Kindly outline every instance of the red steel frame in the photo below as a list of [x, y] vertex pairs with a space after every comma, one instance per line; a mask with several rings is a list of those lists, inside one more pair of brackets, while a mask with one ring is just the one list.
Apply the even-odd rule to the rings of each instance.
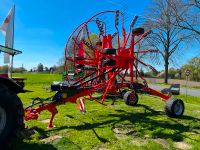
[[[147, 64], [135, 57], [135, 54], [143, 53], [156, 52], [155, 50], [143, 50], [135, 51], [135, 45], [139, 43], [142, 39], [150, 33], [150, 29], [141, 35], [134, 34], [131, 32], [134, 25], [137, 19], [137, 15], [133, 20], [130, 26], [130, 30], [128, 34], [126, 32], [124, 28], [124, 20], [123, 13], [114, 11], [104, 11], [106, 12], [101, 12], [95, 15], [85, 22], [79, 25], [72, 33], [67, 41], [65, 51], [65, 68], [68, 73], [68, 66], [67, 62], [69, 61], [73, 63], [74, 71], [78, 73], [78, 68], [75, 67], [76, 64], [89, 66], [97, 68], [96, 76], [102, 74], [106, 71], [114, 69], [115, 70], [108, 73], [109, 80], [104, 79], [102, 81], [100, 77], [90, 82], [94, 83], [91, 88], [85, 88], [88, 84], [81, 85], [85, 80], [80, 78], [76, 79], [84, 90], [80, 93], [74, 95], [74, 96], [63, 98], [58, 102], [52, 102], [39, 106], [35, 108], [31, 108], [25, 109], [25, 120], [37, 119], [39, 115], [42, 111], [47, 110], [51, 113], [51, 118], [48, 127], [53, 127], [53, 120], [55, 116], [58, 112], [56, 108], [59, 105], [69, 102], [77, 104], [77, 99], [84, 96], [89, 95], [92, 97], [92, 93], [96, 91], [98, 88], [102, 88], [104, 92], [102, 94], [102, 99], [101, 103], [103, 104], [105, 99], [106, 94], [110, 92], [115, 93], [120, 89], [128, 86], [129, 83], [135, 83], [134, 78], [134, 67], [135, 71], [144, 82], [142, 89], [148, 93], [159, 97], [166, 101], [170, 99], [170, 96], [161, 93], [155, 90], [148, 87], [145, 80], [140, 73], [135, 65], [136, 61], [145, 66], [155, 70], [151, 65]], [[100, 39], [101, 37], [102, 45], [97, 47], [101, 49], [99, 50], [90, 49], [93, 53], [94, 57], [92, 59], [87, 52], [84, 52], [84, 47], [87, 46], [82, 40], [77, 40], [83, 30], [87, 29], [87, 40], [92, 44], [88, 30], [88, 23], [95, 22], [95, 17], [107, 13], [112, 13], [117, 14], [122, 16], [122, 29], [123, 43], [121, 47], [120, 39], [119, 30], [117, 26], [115, 26], [117, 31], [117, 43], [118, 47], [116, 55], [106, 55], [101, 51], [105, 48], [113, 48], [112, 43], [112, 34], [102, 35], [98, 34]], [[111, 59], [116, 62], [116, 66], [101, 66], [102, 59]], [[73, 47], [74, 49], [73, 53], [73, 57], [67, 57], [67, 51], [70, 44], [70, 40], [73, 40]], [[78, 55], [84, 58], [84, 54], [87, 55], [87, 59], [75, 59], [76, 51], [78, 51]], [[129, 70], [130, 72], [130, 79], [129, 77], [130, 82], [125, 81], [125, 77]], [[116, 76], [120, 77], [122, 81], [116, 84], [115, 83]], [[67, 75], [66, 80], [74, 80]], [[127, 43], [129, 40], [131, 41], [129, 47]], [[78, 45], [78, 50], [74, 51], [77, 45]], [[76, 36], [74, 38], [74, 33], [78, 32]], [[107, 24], [103, 23], [105, 28], [106, 31], [106, 25]], [[91, 74], [91, 70], [89, 73], [84, 76]], [[138, 39], [136, 40], [135, 36], [138, 36]], [[123, 72], [123, 75], [119, 74]]]

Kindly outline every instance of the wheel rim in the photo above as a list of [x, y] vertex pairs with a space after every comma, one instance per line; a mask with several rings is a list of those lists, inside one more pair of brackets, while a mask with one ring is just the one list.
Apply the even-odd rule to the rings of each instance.
[[135, 92], [132, 92], [130, 95], [130, 104], [135, 104], [137, 100], [137, 98]]
[[174, 113], [177, 115], [181, 115], [183, 111], [183, 107], [182, 103], [179, 102], [179, 101], [175, 104], [174, 109]]
[[0, 106], [0, 135], [2, 133], [6, 125], [6, 113], [4, 109]]

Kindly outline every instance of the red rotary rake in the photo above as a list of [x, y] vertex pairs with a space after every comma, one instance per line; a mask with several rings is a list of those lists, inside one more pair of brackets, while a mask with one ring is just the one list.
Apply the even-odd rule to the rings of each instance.
[[[122, 97], [127, 105], [133, 106], [137, 104], [138, 100], [138, 93], [145, 93], [159, 97], [166, 102], [165, 111], [168, 116], [173, 117], [181, 117], [184, 111], [184, 104], [182, 100], [178, 99], [173, 99], [169, 96], [161, 93], [153, 89], [149, 88], [146, 81], [138, 70], [137, 65], [138, 63], [151, 69], [156, 71], [152, 66], [135, 57], [139, 54], [156, 53], [158, 52], [155, 50], [135, 50], [136, 45], [152, 31], [148, 30], [146, 31], [142, 28], [134, 28], [138, 17], [136, 15], [132, 21], [127, 33], [124, 26], [124, 16], [122, 12], [118, 11], [104, 11], [95, 15], [85, 22], [79, 25], [71, 34], [67, 42], [65, 50], [65, 63], [66, 75], [64, 81], [51, 84], [52, 91], [57, 91], [55, 95], [52, 97], [50, 102], [45, 103], [40, 99], [36, 99], [40, 102], [33, 101], [32, 105], [25, 109], [25, 120], [37, 119], [40, 113], [44, 110], [48, 110], [52, 115], [49, 123], [49, 127], [53, 127], [53, 121], [54, 117], [58, 112], [56, 108], [59, 105], [69, 102], [77, 104], [77, 99], [80, 99], [79, 107], [82, 112], [85, 112], [83, 96], [89, 95], [91, 101], [93, 98], [93, 93], [97, 92], [102, 94], [101, 101], [95, 100], [102, 104], [103, 104], [107, 94], [111, 94], [117, 96]], [[136, 74], [144, 82], [139, 84], [135, 78]], [[39, 104], [39, 107], [34, 105]]]

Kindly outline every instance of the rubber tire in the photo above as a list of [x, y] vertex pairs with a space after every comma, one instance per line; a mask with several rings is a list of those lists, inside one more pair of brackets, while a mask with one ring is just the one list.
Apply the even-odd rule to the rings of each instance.
[[103, 54], [114, 55], [116, 54], [116, 49], [112, 48], [106, 48], [103, 50]]
[[[138, 102], [138, 95], [136, 94], [135, 91], [127, 91], [124, 95], [123, 99], [126, 104], [130, 106], [134, 106], [137, 105]], [[134, 97], [135, 98], [134, 101], [133, 100], [131, 101], [131, 94], [135, 94], [135, 97]], [[133, 93], [134, 92], [134, 93]]]
[[25, 84], [23, 81], [21, 82], [16, 82], [17, 84], [23, 88], [24, 88]]
[[[168, 100], [165, 106], [165, 111], [166, 115], [173, 118], [177, 118], [182, 116], [184, 112], [185, 107], [183, 101], [179, 99], [172, 99]], [[182, 112], [178, 114], [177, 114], [173, 111], [175, 111], [175, 106], [178, 102], [179, 103], [182, 105]]]
[[106, 59], [108, 60], [104, 60], [103, 63], [104, 66], [115, 66], [116, 65], [116, 61], [111, 59]]
[[127, 91], [128, 90], [122, 90], [119, 94], [119, 96], [118, 97], [123, 99], [124, 95]]
[[0, 147], [4, 147], [8, 145], [8, 143], [11, 139], [11, 138], [15, 137], [16, 133], [21, 130], [24, 129], [25, 126], [24, 121], [24, 114], [23, 105], [21, 101], [16, 94], [12, 91], [11, 91], [5, 86], [1, 84], [0, 85], [0, 104], [1, 108], [3, 108], [6, 114], [6, 122], [5, 127], [3, 130], [0, 134]]
[[76, 65], [77, 70], [78, 69], [80, 69], [84, 68], [85, 65], [80, 64]]
[[132, 34], [140, 35], [144, 33], [144, 28], [136, 28], [132, 30]]

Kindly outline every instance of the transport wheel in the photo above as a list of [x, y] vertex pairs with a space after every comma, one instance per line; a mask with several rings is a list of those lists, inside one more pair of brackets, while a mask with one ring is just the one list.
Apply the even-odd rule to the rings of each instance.
[[112, 48], [105, 48], [103, 51], [104, 55], [105, 54], [115, 55], [116, 53], [116, 49]]
[[128, 91], [126, 90], [122, 90], [121, 92], [120, 90], [119, 97], [120, 98], [122, 98], [123, 100], [124, 94]]
[[24, 120], [23, 122], [24, 112], [22, 103], [15, 93], [11, 91], [6, 87], [4, 85], [0, 84], [0, 147], [2, 147], [8, 145], [9, 140], [14, 137], [17, 130], [24, 129]]
[[138, 101], [138, 95], [136, 94], [134, 90], [133, 91], [129, 91], [125, 93], [123, 99], [126, 104], [130, 106], [134, 106], [137, 105]]
[[184, 108], [184, 104], [182, 100], [178, 99], [171, 99], [169, 100], [168, 100], [165, 106], [165, 113], [168, 115], [166, 116], [177, 118], [175, 117], [179, 117], [183, 115], [185, 107]]

